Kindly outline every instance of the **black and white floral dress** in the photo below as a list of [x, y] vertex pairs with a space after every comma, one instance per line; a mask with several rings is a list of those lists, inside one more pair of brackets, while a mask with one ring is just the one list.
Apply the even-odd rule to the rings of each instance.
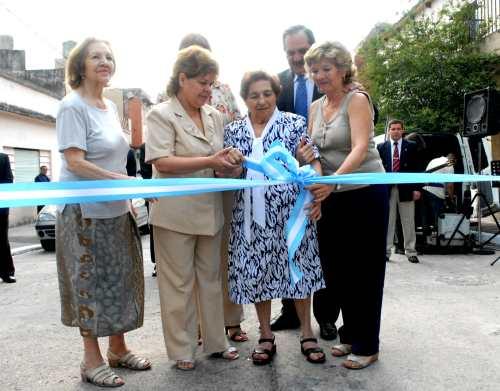
[[[295, 263], [304, 275], [295, 285], [291, 282], [289, 269], [285, 227], [300, 190], [298, 184], [287, 184], [261, 188], [254, 190], [240, 190], [236, 192], [232, 216], [229, 249], [229, 295], [232, 302], [240, 304], [254, 303], [279, 298], [292, 298], [299, 299], [308, 297], [314, 292], [324, 287], [324, 283], [320, 263], [315, 222], [308, 221], [305, 234], [294, 258]], [[259, 143], [264, 154], [275, 140], [282, 142], [286, 149], [294, 155], [302, 136], [307, 136], [305, 119], [297, 115], [276, 110], [259, 139], [255, 138], [254, 131], [247, 116], [226, 126], [224, 144], [237, 148], [247, 157], [254, 155], [254, 150]], [[257, 209], [255, 203], [260, 190], [261, 203]]]

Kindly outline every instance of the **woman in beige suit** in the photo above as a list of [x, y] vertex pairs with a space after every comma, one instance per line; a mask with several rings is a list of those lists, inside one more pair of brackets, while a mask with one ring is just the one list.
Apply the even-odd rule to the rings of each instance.
[[[175, 360], [178, 369], [190, 370], [195, 368], [194, 358], [197, 347], [197, 301], [200, 308], [199, 313], [204, 351], [215, 356], [231, 360], [239, 357], [236, 348], [229, 347], [224, 332], [224, 321], [220, 275], [220, 243], [223, 224], [222, 197], [220, 192], [199, 195], [170, 198], [163, 198], [153, 205], [150, 218], [155, 237], [161, 309], [165, 342], [169, 358]], [[155, 178], [190, 177], [214, 178], [215, 171], [239, 171], [242, 155], [232, 148], [223, 149], [223, 122], [221, 114], [207, 104], [211, 94], [211, 86], [218, 74], [218, 66], [208, 51], [197, 46], [191, 46], [178, 52], [172, 76], [167, 87], [168, 100], [155, 106], [147, 117], [148, 133], [146, 144], [146, 160], [154, 166]]]

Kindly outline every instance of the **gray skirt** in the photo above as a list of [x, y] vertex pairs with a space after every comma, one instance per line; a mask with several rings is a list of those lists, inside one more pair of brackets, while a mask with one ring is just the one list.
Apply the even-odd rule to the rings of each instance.
[[83, 219], [79, 204], [68, 204], [57, 217], [56, 236], [56, 253], [59, 287], [61, 299], [61, 316], [64, 326], [79, 327], [81, 335], [85, 337], [100, 337], [120, 334], [141, 327], [143, 323], [144, 311], [144, 277], [141, 242], [137, 226], [130, 213], [115, 218], [101, 219]]

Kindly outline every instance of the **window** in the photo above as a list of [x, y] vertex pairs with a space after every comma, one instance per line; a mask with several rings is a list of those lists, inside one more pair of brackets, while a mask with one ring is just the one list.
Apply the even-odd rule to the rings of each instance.
[[14, 180], [16, 183], [23, 182], [33, 182], [35, 177], [39, 174], [40, 166], [40, 151], [36, 150], [14, 148], [14, 164], [13, 168]]

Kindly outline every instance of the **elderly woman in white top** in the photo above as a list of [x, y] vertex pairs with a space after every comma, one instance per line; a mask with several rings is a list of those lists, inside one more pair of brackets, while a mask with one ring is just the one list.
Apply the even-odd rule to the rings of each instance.
[[[79, 328], [83, 339], [84, 357], [81, 366], [81, 379], [99, 386], [116, 387], [123, 385], [124, 381], [105, 364], [99, 348], [98, 337], [109, 336], [108, 362], [111, 367], [120, 366], [136, 370], [145, 370], [151, 367], [150, 361], [132, 354], [125, 343], [124, 333], [142, 327], [144, 312], [144, 282], [141, 245], [136, 223], [131, 213], [129, 200], [93, 203], [68, 204], [59, 209], [57, 220], [57, 260], [63, 324]], [[56, 122], [59, 149], [62, 154], [61, 181], [75, 181], [95, 179], [128, 179], [126, 172], [126, 160], [129, 147], [121, 128], [115, 105], [103, 97], [103, 89], [109, 82], [115, 70], [115, 62], [109, 43], [89, 37], [73, 49], [68, 59], [66, 75], [68, 84], [74, 90], [62, 100]]]

